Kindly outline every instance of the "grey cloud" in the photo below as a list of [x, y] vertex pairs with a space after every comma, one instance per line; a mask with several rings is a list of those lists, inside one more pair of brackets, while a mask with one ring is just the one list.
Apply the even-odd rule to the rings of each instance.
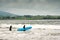
[[[41, 12], [41, 11], [45, 11], [47, 14], [52, 13], [55, 14], [59, 14], [60, 12], [60, 0], [8, 0], [0, 2], [0, 8], [4, 10], [3, 8], [6, 8], [4, 9], [9, 8], [7, 9], [11, 8], [14, 9], [12, 8], [22, 9], [26, 9], [37, 10]], [[0, 1], [1, 1], [2, 0], [0, 0]], [[49, 12], [50, 13], [48, 13], [48, 12]]]

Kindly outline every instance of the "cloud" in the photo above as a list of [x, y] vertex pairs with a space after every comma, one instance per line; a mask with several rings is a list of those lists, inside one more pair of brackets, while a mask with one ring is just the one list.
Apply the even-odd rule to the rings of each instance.
[[[60, 0], [16, 0], [18, 1], [14, 0], [9, 0], [9, 2], [7, 1], [2, 2], [0, 5], [0, 10], [6, 10], [7, 11], [11, 9], [11, 10], [14, 9], [14, 8], [18, 9], [19, 10], [20, 8], [20, 11], [24, 11], [26, 13], [22, 13], [23, 15], [27, 14], [31, 14], [31, 10], [36, 10], [37, 10], [36, 12], [32, 13], [33, 14], [36, 15], [34, 14], [35, 13], [39, 14], [39, 15], [42, 14], [46, 15], [45, 14], [47, 15], [52, 14], [56, 15], [54, 14], [59, 15], [60, 15]], [[30, 11], [30, 13], [29, 13], [25, 11], [26, 9]], [[19, 12], [16, 10], [15, 10], [17, 15], [17, 13]], [[37, 12], [38, 11], [40, 12], [38, 13]], [[9, 11], [11, 12], [13, 11]], [[22, 10], [23, 9], [25, 10]]]

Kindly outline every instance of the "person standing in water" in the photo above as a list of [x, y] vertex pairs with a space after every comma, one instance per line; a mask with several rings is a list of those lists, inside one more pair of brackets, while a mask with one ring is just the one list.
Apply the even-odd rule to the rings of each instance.
[[25, 32], [25, 25], [23, 27]]
[[12, 31], [12, 26], [10, 26], [9, 31]]

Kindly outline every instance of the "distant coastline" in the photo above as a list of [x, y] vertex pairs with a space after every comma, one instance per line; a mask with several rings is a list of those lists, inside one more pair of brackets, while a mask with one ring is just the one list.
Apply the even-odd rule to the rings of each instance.
[[51, 19], [60, 19], [60, 16], [53, 16], [49, 15], [43, 16], [38, 15], [34, 16], [30, 15], [18, 16], [10, 16], [6, 15], [8, 16], [0, 16], [0, 20], [40, 20]]

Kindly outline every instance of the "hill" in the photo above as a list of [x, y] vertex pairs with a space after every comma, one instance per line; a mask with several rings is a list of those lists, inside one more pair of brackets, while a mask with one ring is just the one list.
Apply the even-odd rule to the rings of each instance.
[[10, 13], [2, 11], [0, 11], [0, 16], [17, 16], [17, 15]]

